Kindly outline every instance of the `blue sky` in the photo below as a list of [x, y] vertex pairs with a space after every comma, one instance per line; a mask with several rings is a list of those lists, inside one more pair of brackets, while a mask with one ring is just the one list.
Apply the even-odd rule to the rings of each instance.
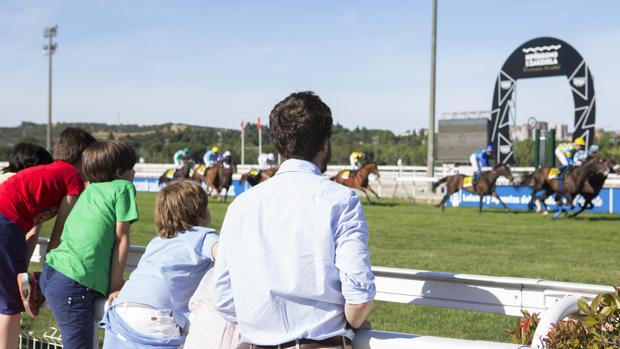
[[[391, 1], [116, 1], [64, 1], [4, 0], [0, 4], [0, 126], [14, 126], [23, 121], [45, 122], [47, 117], [47, 61], [41, 50], [43, 27], [59, 24], [58, 51], [54, 58], [54, 119], [60, 121], [88, 121], [151, 124], [174, 122], [237, 128], [242, 117], [255, 121], [257, 116], [266, 117], [275, 103], [293, 91], [312, 89], [331, 106], [336, 121], [348, 127], [363, 126], [401, 131], [427, 126], [430, 52], [431, 0]], [[453, 111], [490, 109], [494, 80], [503, 62], [521, 43], [538, 36], [554, 36], [569, 42], [584, 56], [593, 74], [597, 98], [597, 126], [620, 130], [620, 20], [620, 0], [560, 1], [440, 0], [438, 30], [437, 115]], [[517, 110], [519, 124], [531, 116], [544, 120], [573, 123], [572, 98], [565, 77], [518, 81]]]

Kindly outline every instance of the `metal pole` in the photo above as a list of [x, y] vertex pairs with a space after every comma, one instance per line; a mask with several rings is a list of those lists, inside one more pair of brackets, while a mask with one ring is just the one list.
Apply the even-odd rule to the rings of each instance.
[[259, 141], [259, 150], [258, 152], [260, 157], [260, 154], [262, 154], [262, 127], [259, 127], [258, 131]]
[[52, 35], [49, 38], [49, 61], [48, 84], [48, 122], [47, 129], [46, 148], [51, 152], [53, 147], [51, 146], [52, 140], [52, 58], [53, 54], [52, 43]]
[[244, 129], [242, 129], [241, 132], [241, 164], [244, 165], [245, 165], [245, 152], [244, 135]]
[[436, 47], [437, 25], [437, 0], [433, 0], [432, 36], [431, 61], [430, 93], [429, 105], [429, 122], [427, 146], [427, 176], [434, 177], [434, 144], [435, 122], [435, 97], [436, 65]]

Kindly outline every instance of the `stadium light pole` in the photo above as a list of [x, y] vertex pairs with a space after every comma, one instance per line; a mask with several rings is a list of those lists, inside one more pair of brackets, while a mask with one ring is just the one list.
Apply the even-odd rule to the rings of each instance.
[[433, 0], [432, 20], [431, 63], [430, 89], [429, 108], [429, 123], [427, 143], [427, 176], [434, 177], [434, 144], [435, 122], [435, 97], [436, 65], [436, 47], [437, 25], [437, 4], [438, 0]]
[[46, 147], [49, 151], [53, 150], [51, 145], [52, 141], [52, 57], [56, 50], [57, 44], [53, 42], [53, 38], [57, 35], [58, 26], [54, 25], [56, 26], [45, 28], [43, 35], [45, 38], [49, 39], [49, 43], [43, 46], [44, 52], [49, 58], [48, 85], [48, 121], [47, 128]]

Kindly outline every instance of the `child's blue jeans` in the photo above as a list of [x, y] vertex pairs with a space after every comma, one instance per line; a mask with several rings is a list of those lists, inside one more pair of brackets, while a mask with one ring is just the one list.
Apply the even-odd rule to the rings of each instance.
[[95, 291], [88, 288], [69, 278], [45, 264], [40, 277], [40, 286], [43, 294], [56, 319], [61, 332], [63, 345], [63, 349], [87, 349], [92, 348], [94, 335], [94, 309]]

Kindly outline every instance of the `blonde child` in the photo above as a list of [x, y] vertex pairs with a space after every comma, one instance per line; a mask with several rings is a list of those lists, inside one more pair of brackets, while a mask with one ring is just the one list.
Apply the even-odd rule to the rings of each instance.
[[100, 324], [106, 331], [104, 345], [104, 349], [143, 348], [179, 348], [184, 342], [188, 324], [189, 300], [208, 270], [212, 268], [216, 257], [218, 236], [215, 230], [207, 227], [211, 221], [207, 194], [198, 184], [188, 181], [172, 182], [160, 192], [156, 202], [155, 221], [159, 235], [149, 243], [136, 269], [132, 273]]

